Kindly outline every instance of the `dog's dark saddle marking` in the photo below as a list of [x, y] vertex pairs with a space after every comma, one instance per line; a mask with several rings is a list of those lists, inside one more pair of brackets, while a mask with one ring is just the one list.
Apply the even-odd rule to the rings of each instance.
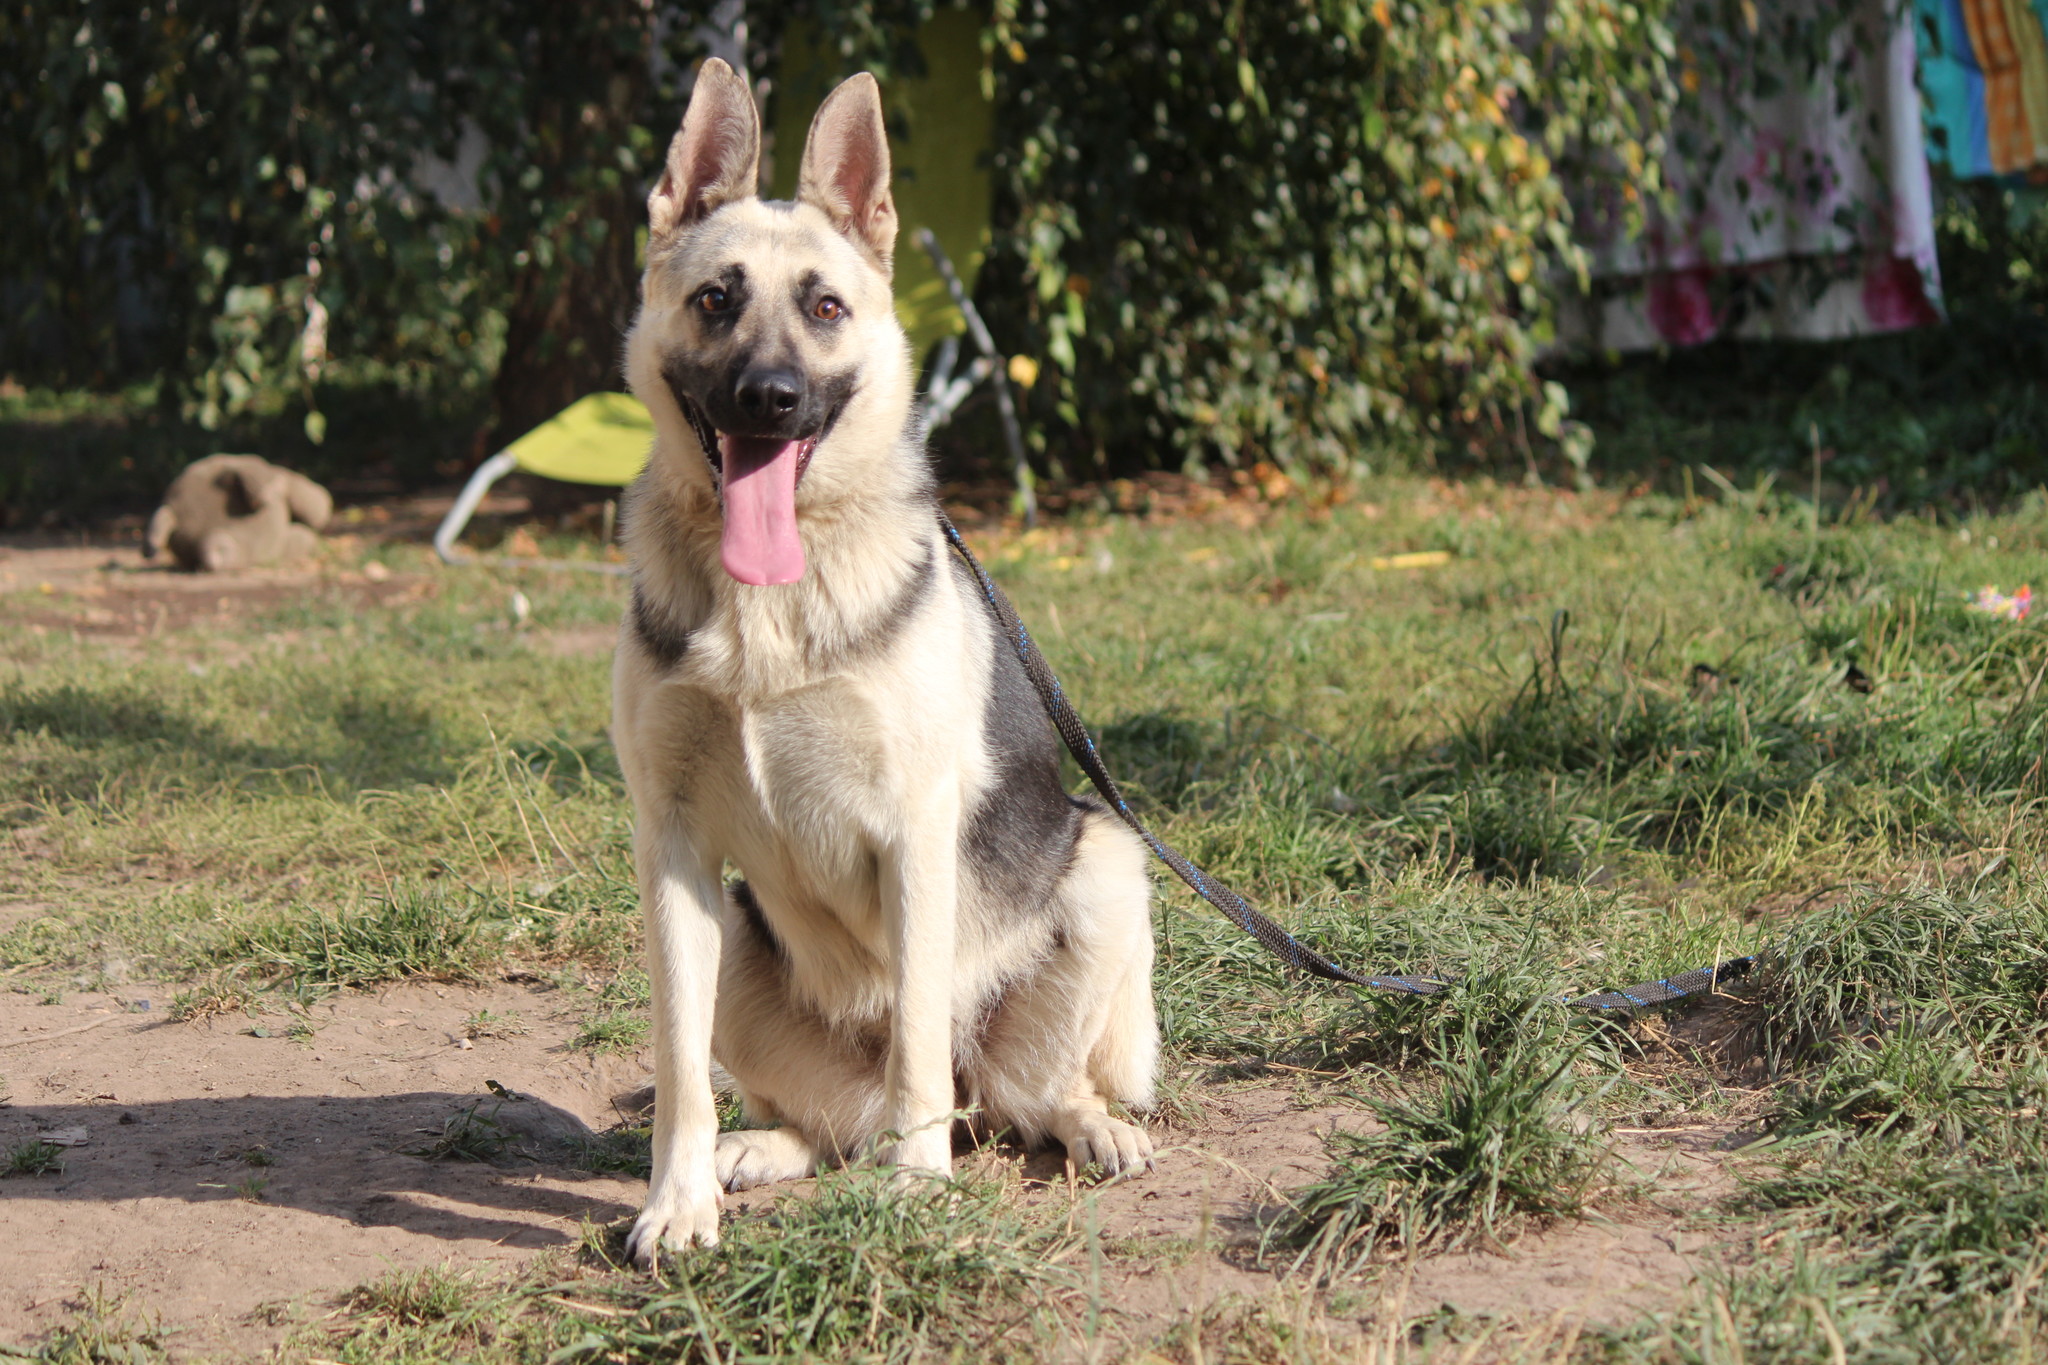
[[[1015, 655], [992, 637], [989, 686], [984, 707], [983, 738], [994, 770], [989, 786], [968, 816], [962, 834], [961, 857], [973, 870], [984, 893], [1013, 911], [1030, 914], [1048, 909], [1056, 887], [1072, 868], [1082, 831], [1083, 814], [1098, 804], [1068, 795], [1060, 779], [1058, 743], [1027, 676]], [[972, 578], [956, 560], [955, 569], [964, 587], [972, 588]]]
[[875, 656], [887, 650], [930, 599], [937, 572], [938, 549], [928, 546], [925, 556], [907, 576], [891, 601], [876, 612], [833, 650], [831, 660], [833, 666], [844, 666], [856, 660]]
[[[1216, 881], [1152, 832], [1128, 806], [1081, 720], [1008, 599], [988, 575], [942, 509], [936, 513], [943, 534], [972, 577], [1028, 681], [1036, 691], [1045, 712], [1072, 755], [1113, 811], [1195, 892], [1285, 962], [1318, 977], [1354, 985], [1418, 995], [1435, 995], [1451, 988], [1451, 980], [1405, 975], [1361, 976], [1314, 952], [1228, 887]], [[1633, 986], [1600, 992], [1563, 1002], [1586, 1009], [1609, 1010], [1661, 1004], [1705, 991], [1749, 972], [1759, 959], [1748, 956]]]
[[673, 669], [688, 652], [692, 631], [676, 622], [667, 611], [652, 606], [638, 582], [633, 589], [629, 616], [630, 628], [648, 654], [664, 669]]

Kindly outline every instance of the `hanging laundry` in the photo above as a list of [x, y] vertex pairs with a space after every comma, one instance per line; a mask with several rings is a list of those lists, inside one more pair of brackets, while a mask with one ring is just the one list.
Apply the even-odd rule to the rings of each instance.
[[2048, 172], [2048, 0], [1914, 0], [1921, 41], [1921, 78], [1926, 95], [1930, 158], [1962, 178]]
[[1559, 340], [1569, 348], [1626, 350], [1695, 345], [1718, 337], [1823, 339], [1896, 330], [1938, 322], [1942, 313], [1911, 11], [1895, 0], [1784, 0], [1779, 4], [1687, 5], [1681, 25], [1677, 74], [1686, 93], [1663, 166], [1675, 208], [1637, 236], [1622, 232], [1616, 204], [1583, 204], [1579, 229], [1592, 257], [1593, 291], [1563, 307]]

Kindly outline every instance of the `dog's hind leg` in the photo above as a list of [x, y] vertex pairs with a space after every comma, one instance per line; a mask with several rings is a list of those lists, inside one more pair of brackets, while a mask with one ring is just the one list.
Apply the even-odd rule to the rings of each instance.
[[1140, 1109], [1150, 1103], [1157, 1064], [1157, 1029], [1151, 993], [1153, 951], [1143, 848], [1106, 814], [1090, 814], [1074, 862], [1058, 891], [1060, 929], [1053, 953], [1032, 976], [1010, 989], [990, 1021], [969, 1074], [973, 1097], [985, 1108], [990, 1125], [1010, 1128], [1029, 1146], [1050, 1138], [1060, 1141], [1078, 1166], [1095, 1165], [1111, 1176], [1148, 1166], [1153, 1146], [1142, 1128], [1109, 1116], [1112, 1099]]
[[749, 1120], [765, 1126], [720, 1134], [716, 1150], [717, 1178], [729, 1191], [811, 1175], [826, 1161], [854, 1150], [880, 1132], [883, 1118], [883, 1071], [879, 1051], [832, 1029], [790, 991], [786, 965], [752, 903], [751, 893], [742, 882], [729, 895], [713, 1044], [714, 1052], [736, 1081]]

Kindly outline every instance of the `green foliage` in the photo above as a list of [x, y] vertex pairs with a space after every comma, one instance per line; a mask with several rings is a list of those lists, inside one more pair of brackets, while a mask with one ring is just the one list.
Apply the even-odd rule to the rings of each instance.
[[[204, 427], [289, 400], [316, 445], [326, 433], [317, 391], [332, 356], [343, 373], [444, 390], [480, 384], [497, 371], [510, 315], [516, 354], [571, 368], [587, 389], [605, 382], [634, 276], [636, 209], [681, 101], [649, 68], [686, 76], [696, 40], [687, 14], [656, 35], [651, 8], [627, 2], [557, 7], [342, 5], [303, 0], [232, 6], [219, 0], [168, 0], [145, 6], [66, 0], [0, 11], [0, 59], [18, 121], [0, 149], [0, 173], [22, 198], [1, 229], [10, 261], [48, 264], [4, 279], [21, 310], [0, 366], [33, 380], [98, 387], [158, 375]], [[576, 270], [585, 307], [598, 310], [606, 343], [591, 355], [560, 295]], [[527, 302], [550, 318], [545, 339], [519, 328]]]
[[324, 350], [421, 371], [494, 363], [476, 268], [482, 219], [455, 214], [400, 179], [424, 155], [451, 157], [480, 80], [491, 79], [489, 31], [406, 6], [339, 7], [301, 0], [242, 7], [204, 0], [138, 5], [71, 0], [59, 4], [8, 7], [0, 22], [0, 69], [31, 81], [13, 94], [16, 123], [0, 154], [0, 176], [21, 195], [4, 228], [10, 261], [47, 263], [38, 272], [10, 279], [25, 301], [2, 363], [22, 375], [99, 386], [131, 376], [170, 375], [207, 426], [284, 391], [308, 407], [324, 351], [302, 344], [315, 300], [332, 326]]
[[593, 1324], [572, 1358], [689, 1362], [737, 1359], [804, 1359], [894, 1362], [924, 1358], [933, 1340], [988, 1338], [964, 1349], [968, 1358], [1000, 1358], [998, 1335], [1035, 1300], [1072, 1279], [1049, 1261], [1059, 1235], [1027, 1225], [999, 1185], [933, 1180], [922, 1190], [901, 1189], [890, 1171], [857, 1168], [821, 1178], [814, 1195], [781, 1198], [767, 1213], [732, 1221], [717, 1248], [683, 1255], [665, 1267], [665, 1283], [629, 1317]]
[[11, 1145], [0, 1159], [0, 1177], [15, 1176], [31, 1176], [58, 1173], [63, 1170], [62, 1147], [46, 1141], [32, 1139]]
[[1029, 402], [1055, 468], [1086, 470], [1220, 459], [1344, 470], [1371, 466], [1362, 449], [1454, 431], [1520, 432], [1530, 407], [1546, 432], [1560, 434], [1562, 390], [1542, 395], [1528, 367], [1548, 328], [1547, 289], [1579, 268], [1559, 166], [1600, 181], [1619, 173], [1631, 200], [1655, 191], [1670, 42], [1659, 5], [1546, 4], [1539, 27], [1519, 3], [1322, 0], [1305, 6], [1004, 0], [995, 11], [990, 62], [998, 100], [998, 223], [982, 290], [1007, 346], [1048, 362]]
[[2001, 888], [2001, 893], [1981, 896], [1924, 890], [1854, 898], [1799, 920], [1770, 955], [1759, 985], [1773, 1058], [1782, 1060], [1837, 1046], [1845, 1039], [1880, 1039], [1892, 1034], [1966, 1047], [1977, 1060], [2038, 1048], [2048, 1033], [2048, 909], [2036, 893]]
[[406, 1149], [406, 1153], [429, 1161], [444, 1160], [484, 1163], [493, 1162], [503, 1157], [516, 1136], [496, 1118], [503, 1101], [494, 1102], [488, 1113], [480, 1113], [483, 1102], [479, 1099], [445, 1119], [441, 1132], [430, 1141], [417, 1147]]
[[347, 1318], [310, 1324], [290, 1342], [297, 1355], [399, 1365], [429, 1360], [663, 1363], [794, 1360], [896, 1365], [935, 1359], [1024, 1362], [1055, 1355], [1056, 1303], [1077, 1278], [1057, 1263], [1076, 1240], [1054, 1220], [1027, 1217], [1001, 1185], [932, 1181], [928, 1188], [904, 1188], [888, 1172], [868, 1167], [825, 1174], [814, 1190], [726, 1219], [718, 1247], [686, 1251], [663, 1263], [659, 1275], [607, 1274], [624, 1228], [584, 1227], [585, 1267], [544, 1263], [510, 1286], [447, 1270], [396, 1271], [358, 1289], [346, 1301]]
[[1749, 1177], [1740, 1207], [1765, 1219], [1752, 1255], [1710, 1268], [1689, 1300], [1656, 1321], [1606, 1339], [1594, 1359], [1681, 1365], [1776, 1365], [1827, 1359], [1933, 1365], [1956, 1361], [2036, 1361], [2048, 1326], [2048, 1250], [2041, 1233], [2048, 1220], [2048, 1128], [2037, 1118], [2044, 1095], [2037, 1063], [2031, 1076], [1973, 1076], [1974, 1085], [1955, 1084], [1970, 1068], [1967, 1060], [1948, 1056], [1920, 1075], [1942, 1079], [1912, 1100], [1935, 1121], [1910, 1125], [1850, 1123], [1809, 1131], [1771, 1166]]
[[55, 1329], [35, 1347], [0, 1344], [0, 1362], [22, 1365], [159, 1365], [172, 1359], [166, 1340], [171, 1334], [152, 1322], [139, 1320], [123, 1310], [121, 1297], [97, 1285], [84, 1289], [79, 1296], [81, 1301], [73, 1320]]
[[634, 1051], [646, 1042], [651, 1026], [645, 1015], [631, 1009], [611, 1008], [586, 1018], [571, 1043], [571, 1047], [595, 1053], [626, 1053]]
[[1590, 1094], [1574, 1072], [1579, 1049], [1539, 1027], [1500, 1047], [1486, 1047], [1468, 1023], [1460, 1036], [1437, 1039], [1438, 1081], [1421, 1094], [1362, 1097], [1380, 1129], [1365, 1134], [1338, 1132], [1328, 1142], [1336, 1164], [1326, 1177], [1294, 1193], [1281, 1234], [1327, 1271], [1339, 1272], [1365, 1261], [1379, 1246], [1455, 1246], [1475, 1237], [1496, 1242], [1517, 1223], [1575, 1215], [1608, 1161], [1606, 1144], [1593, 1130]]

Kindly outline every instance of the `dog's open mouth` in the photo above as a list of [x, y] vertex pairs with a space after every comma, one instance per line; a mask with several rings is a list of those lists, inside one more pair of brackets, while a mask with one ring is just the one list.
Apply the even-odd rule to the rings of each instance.
[[716, 431], [700, 408], [685, 398], [680, 403], [712, 468], [723, 508], [721, 562], [729, 574], [739, 582], [760, 586], [794, 583], [803, 577], [806, 561], [796, 522], [795, 492], [825, 431], [797, 439], [732, 435]]

